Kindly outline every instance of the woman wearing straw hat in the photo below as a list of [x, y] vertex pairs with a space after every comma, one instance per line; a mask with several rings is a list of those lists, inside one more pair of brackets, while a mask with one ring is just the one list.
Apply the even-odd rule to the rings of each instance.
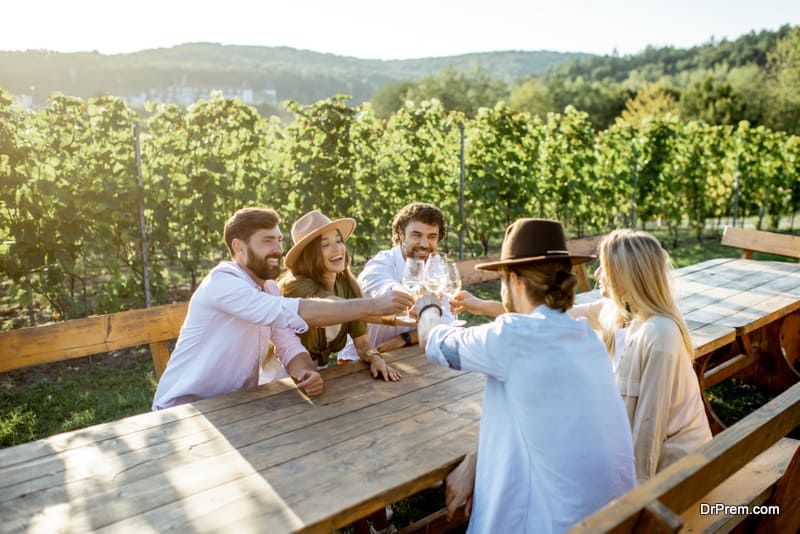
[[[289, 271], [280, 283], [282, 294], [289, 297], [322, 297], [348, 299], [361, 297], [361, 291], [349, 267], [349, 257], [345, 243], [357, 225], [354, 219], [344, 218], [332, 220], [316, 209], [300, 217], [291, 228], [293, 247], [285, 254], [285, 264]], [[365, 321], [361, 320], [320, 328], [311, 328], [305, 333], [300, 335], [301, 341], [320, 368], [328, 365], [330, 355], [344, 348], [349, 334], [352, 338], [360, 359], [369, 364], [372, 375], [376, 378], [380, 376], [386, 381], [400, 380], [399, 372], [387, 364], [378, 350], [373, 347], [369, 339]], [[374, 322], [381, 322], [381, 317], [376, 317]]]

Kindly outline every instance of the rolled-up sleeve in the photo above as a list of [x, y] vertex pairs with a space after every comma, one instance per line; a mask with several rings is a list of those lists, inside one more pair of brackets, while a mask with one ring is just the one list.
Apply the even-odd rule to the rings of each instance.
[[290, 361], [300, 354], [308, 353], [308, 351], [303, 345], [300, 339], [291, 329], [285, 328], [275, 328], [273, 327], [271, 331], [271, 339], [275, 347], [275, 351], [278, 358], [284, 367], [287, 367]]
[[479, 372], [496, 378], [503, 381], [507, 378], [509, 365], [509, 351], [498, 350], [497, 345], [500, 323], [495, 322], [469, 328], [462, 328], [445, 325], [439, 325], [432, 330], [426, 345], [426, 355], [431, 362], [459, 370], [466, 370]]
[[222, 311], [246, 321], [276, 328], [287, 328], [296, 333], [302, 333], [308, 330], [308, 325], [298, 313], [300, 298], [282, 298], [275, 282], [269, 281], [265, 287], [265, 292], [258, 291], [241, 279], [234, 275], [223, 271], [212, 274], [220, 282], [211, 285], [212, 290], [209, 294], [214, 306]]
[[613, 305], [605, 297], [586, 304], [577, 304], [568, 310], [567, 313], [574, 318], [585, 318], [593, 330], [600, 331], [602, 328], [600, 321], [601, 314], [605, 306], [609, 304]]

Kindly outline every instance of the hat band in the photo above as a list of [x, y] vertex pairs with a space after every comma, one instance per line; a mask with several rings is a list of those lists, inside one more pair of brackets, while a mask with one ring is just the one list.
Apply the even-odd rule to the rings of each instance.
[[566, 250], [547, 250], [546, 253], [547, 255], [554, 254], [566, 254], [570, 253]]

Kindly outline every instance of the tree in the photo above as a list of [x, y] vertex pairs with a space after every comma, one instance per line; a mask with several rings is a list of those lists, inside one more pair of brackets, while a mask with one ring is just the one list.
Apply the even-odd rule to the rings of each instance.
[[796, 133], [800, 132], [800, 26], [793, 29], [789, 35], [778, 41], [774, 51], [769, 54], [767, 91], [769, 95], [768, 124], [773, 129]]
[[675, 119], [679, 117], [678, 107], [672, 92], [662, 84], [657, 83], [644, 86], [638, 91], [635, 97], [630, 99], [625, 103], [625, 107], [617, 121], [638, 128], [647, 122], [654, 120], [669, 119]]
[[406, 101], [420, 102], [435, 99], [439, 101], [445, 111], [459, 111], [472, 118], [481, 107], [492, 107], [498, 102], [507, 98], [508, 89], [505, 83], [485, 73], [478, 67], [466, 73], [449, 66], [440, 73], [428, 76], [417, 82], [404, 81], [384, 88], [372, 102], [374, 108], [380, 117], [387, 118], [392, 113], [400, 109]]
[[718, 81], [710, 75], [701, 80], [694, 83], [681, 94], [680, 102], [681, 116], [687, 119], [704, 121], [709, 124], [723, 124], [734, 125], [745, 118], [745, 103], [735, 94], [731, 85], [725, 80]]

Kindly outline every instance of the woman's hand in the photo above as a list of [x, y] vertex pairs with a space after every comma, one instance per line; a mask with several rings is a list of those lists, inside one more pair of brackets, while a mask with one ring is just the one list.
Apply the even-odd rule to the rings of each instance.
[[400, 373], [392, 367], [388, 365], [380, 354], [376, 352], [371, 354], [370, 368], [373, 378], [378, 378], [379, 374], [383, 377], [384, 381], [398, 381], [401, 377]]

